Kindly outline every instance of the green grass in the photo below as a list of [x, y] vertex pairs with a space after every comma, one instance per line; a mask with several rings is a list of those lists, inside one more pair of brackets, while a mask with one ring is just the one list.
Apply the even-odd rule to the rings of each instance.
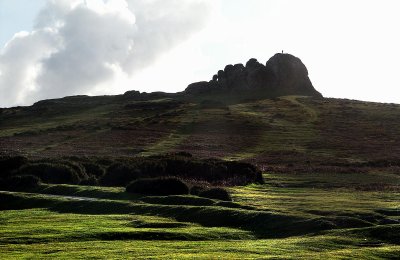
[[309, 152], [307, 147], [308, 143], [315, 141], [319, 137], [314, 124], [318, 119], [318, 113], [316, 109], [311, 106], [305, 104], [302, 100], [308, 98], [293, 96], [288, 96], [273, 100], [263, 100], [254, 102], [239, 104], [231, 106], [232, 113], [243, 116], [249, 121], [256, 123], [258, 131], [250, 134], [257, 135], [257, 142], [253, 145], [246, 146], [237, 153], [224, 157], [230, 160], [241, 160], [254, 158], [263, 153], [272, 153], [282, 151], [295, 151], [301, 153]]
[[16, 152], [36, 157], [67, 156], [73, 154], [96, 156], [114, 156], [151, 155], [179, 150], [184, 150], [201, 157], [216, 157], [230, 159], [250, 159], [262, 164], [285, 164], [290, 163], [303, 164], [307, 161], [314, 161], [319, 163], [352, 162], [362, 162], [382, 158], [398, 159], [400, 143], [399, 105], [385, 104], [337, 99], [316, 99], [298, 96], [289, 96], [272, 99], [253, 100], [238, 102], [223, 100], [227, 107], [210, 109], [201, 107], [201, 103], [206, 97], [190, 99], [184, 99], [178, 95], [167, 100], [171, 102], [180, 100], [184, 102], [176, 107], [166, 108], [155, 104], [166, 102], [166, 99], [147, 100], [146, 103], [155, 103], [154, 109], [127, 109], [125, 106], [139, 101], [115, 97], [71, 98], [56, 101], [46, 106], [47, 110], [37, 112], [31, 108], [5, 109], [0, 116], [0, 138], [5, 152]]
[[125, 215], [103, 215], [75, 214], [57, 213], [46, 210], [38, 209], [33, 210], [3, 211], [0, 215], [0, 222], [7, 223], [0, 228], [0, 244], [25, 244], [32, 243], [37, 244], [48, 243], [53, 241], [64, 242], [70, 241], [121, 240], [186, 240], [190, 241], [220, 239], [249, 239], [254, 238], [251, 233], [237, 229], [218, 227], [202, 227], [196, 224], [181, 222], [177, 222], [169, 218], [165, 218], [153, 216], [124, 214]]
[[353, 214], [365, 214], [376, 215], [376, 209], [399, 209], [400, 205], [400, 193], [389, 189], [385, 191], [385, 185], [382, 190], [356, 190], [355, 187], [364, 186], [370, 187], [379, 184], [400, 184], [400, 176], [396, 174], [381, 173], [345, 174], [324, 173], [292, 174], [264, 174], [266, 185], [257, 185], [255, 184], [244, 187], [239, 187], [231, 188], [233, 200], [241, 204], [267, 210], [274, 210], [286, 214], [318, 216]]
[[5, 202], [0, 207], [0, 209], [18, 209], [41, 208], [47, 208], [54, 211], [65, 213], [92, 214], [140, 214], [153, 215], [165, 217], [170, 217], [180, 221], [197, 223], [204, 226], [213, 227], [223, 227], [240, 228], [247, 231], [251, 231], [259, 237], [284, 237], [315, 232], [332, 228], [331, 223], [320, 218], [308, 219], [297, 216], [286, 215], [272, 212], [248, 210], [215, 205], [210, 206], [188, 205], [174, 205], [150, 204], [139, 202], [132, 202], [112, 200], [83, 200], [79, 198], [75, 198], [49, 195], [35, 195], [27, 193], [9, 193], [7, 194], [0, 194], [0, 198]]
[[253, 259], [258, 258], [287, 259], [395, 259], [400, 253], [400, 194], [396, 188], [400, 177], [397, 173], [372, 171], [360, 173], [306, 173], [300, 174], [266, 173], [264, 177], [267, 184], [230, 188], [234, 202], [228, 203], [188, 195], [147, 197], [126, 193], [123, 188], [64, 185], [43, 185], [32, 193], [0, 193], [0, 259], [41, 258], [85, 259], [90, 258], [119, 259], [123, 258], [200, 259]]
[[37, 189], [30, 192], [42, 194], [62, 195], [69, 196], [85, 197], [101, 199], [122, 200], [135, 200], [142, 196], [137, 195], [125, 192], [125, 187], [106, 187], [84, 186], [71, 185], [63, 184], [59, 185], [49, 184], [43, 184]]
[[[315, 99], [295, 96], [240, 102], [234, 97], [196, 97], [191, 100], [176, 96], [171, 99], [146, 100], [155, 106], [151, 109], [129, 109], [124, 106], [138, 101], [116, 97], [68, 98], [49, 102], [43, 110], [30, 107], [7, 109], [0, 114], [0, 154], [18, 153], [38, 158], [76, 155], [93, 156], [129, 157], [135, 155], [151, 155], [180, 150], [187, 151], [199, 157], [213, 157], [250, 160], [261, 167], [281, 170], [264, 174], [266, 184], [230, 188], [234, 202], [227, 203], [190, 196], [170, 196], [148, 197], [126, 193], [123, 188], [62, 185], [44, 185], [29, 193], [0, 194], [0, 259], [37, 258], [85, 259], [90, 258], [116, 259], [127, 258], [245, 259], [250, 258], [293, 259], [396, 259], [400, 254], [399, 229], [400, 213], [400, 167], [345, 169], [346, 174], [312, 169], [344, 163], [365, 162], [381, 159], [400, 160], [400, 106], [339, 99]], [[220, 99], [227, 107], [207, 108], [200, 105], [203, 99]], [[177, 107], [163, 108], [163, 103], [175, 100], [185, 101]], [[310, 170], [295, 174], [297, 167]]]
[[165, 153], [173, 150], [181, 143], [185, 141], [185, 140], [189, 136], [181, 134], [171, 133], [169, 136], [159, 142], [156, 143], [150, 146], [145, 148], [143, 152], [140, 153], [140, 156], [151, 156], [156, 155], [161, 153]]
[[[250, 233], [235, 229], [223, 228], [209, 228], [187, 223], [177, 222], [171, 219], [151, 216], [135, 215], [89, 215], [56, 213], [42, 209], [33, 210], [5, 211], [0, 212], [0, 255], [1, 259], [32, 258], [78, 258], [82, 259], [93, 258], [115, 259], [128, 258], [150, 258], [155, 257], [164, 259], [179, 258], [236, 258], [247, 259], [251, 258], [298, 259], [319, 259], [323, 257], [331, 259], [340, 259], [344, 257], [357, 258], [394, 258], [400, 251], [400, 246], [387, 243], [377, 244], [381, 241], [369, 241], [368, 230], [364, 230], [355, 234], [353, 230], [347, 230], [332, 232], [315, 236], [293, 237], [282, 239], [254, 239]], [[396, 228], [393, 232], [399, 232], [399, 226], [391, 228]]]

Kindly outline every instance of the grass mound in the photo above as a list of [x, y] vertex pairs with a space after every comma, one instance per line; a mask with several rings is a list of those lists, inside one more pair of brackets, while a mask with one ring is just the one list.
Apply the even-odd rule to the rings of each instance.
[[171, 196], [165, 196], [145, 197], [141, 198], [141, 201], [152, 204], [174, 205], [183, 205], [202, 206], [210, 206], [215, 204], [215, 202], [214, 201], [210, 199], [191, 196], [186, 196], [175, 195]]
[[115, 163], [108, 167], [108, 168], [105, 174], [101, 179], [100, 181], [102, 185], [109, 186], [124, 186], [131, 182], [132, 181], [142, 177], [141, 170], [136, 167], [123, 163]]
[[88, 178], [83, 180], [79, 183], [79, 185], [90, 186], [96, 186], [100, 183], [99, 182], [95, 175], [94, 177], [93, 175]]
[[27, 158], [21, 156], [17, 156], [11, 157], [12, 156], [8, 156], [4, 157], [0, 157], [0, 169], [1, 169], [0, 173], [0, 177], [5, 177], [3, 178], [9, 177], [11, 172], [18, 169], [19, 168], [28, 162]]
[[[193, 158], [190, 153], [182, 152], [147, 157], [119, 158], [99, 158], [79, 157], [75, 156], [56, 158], [44, 158], [37, 160], [28, 159], [24, 157], [16, 156], [0, 157], [0, 178], [5, 178], [15, 175], [34, 175], [40, 177], [44, 183], [57, 183], [74, 184], [82, 182], [82, 185], [93, 185], [126, 187], [130, 182], [142, 178], [161, 178], [170, 176], [196, 183], [207, 183], [207, 185], [227, 186], [244, 185], [252, 183], [263, 183], [263, 179], [261, 171], [252, 164], [232, 161], [226, 161], [218, 159], [203, 159]], [[64, 172], [70, 172], [74, 177], [65, 177], [69, 174]], [[50, 176], [49, 172], [53, 172], [54, 176]], [[192, 193], [197, 195], [199, 191]]]
[[18, 176], [13, 176], [6, 179], [0, 180], [0, 189], [11, 190], [21, 191], [34, 189], [39, 187], [41, 181], [37, 176], [29, 175], [16, 175]]
[[40, 163], [35, 163], [33, 164], [29, 164], [22, 167], [17, 171], [17, 175], [31, 175], [39, 177], [42, 181], [46, 183], [57, 184], [78, 184], [81, 180], [78, 174], [75, 170], [68, 166], [60, 164]]
[[126, 187], [126, 191], [132, 193], [136, 193], [150, 195], [176, 195], [187, 194], [189, 193], [189, 189], [186, 183], [185, 183], [179, 179], [175, 178], [156, 178], [152, 179], [140, 179], [132, 182]]
[[90, 176], [102, 177], [105, 173], [105, 169], [100, 165], [95, 163], [89, 162], [84, 162], [82, 164], [87, 174]]
[[44, 159], [34, 162], [35, 163], [44, 163], [56, 165], [62, 165], [67, 167], [73, 170], [77, 175], [80, 180], [84, 180], [88, 178], [88, 176], [86, 172], [84, 167], [78, 162], [74, 161], [70, 159], [56, 159], [52, 158], [54, 159]]
[[228, 191], [222, 188], [212, 188], [203, 191], [198, 194], [200, 195], [198, 196], [212, 199], [216, 199], [224, 201], [232, 201], [232, 199]]
[[126, 159], [121, 158], [115, 160], [115, 163], [108, 167], [106, 173], [100, 180], [101, 184], [107, 186], [125, 186], [132, 181], [141, 178], [153, 178], [169, 176], [173, 176], [182, 179], [192, 180], [196, 182], [206, 182], [215, 185], [245, 185], [251, 183], [263, 183], [263, 179], [261, 171], [256, 167], [248, 163], [225, 161], [217, 159], [196, 159], [185, 153], [177, 153], [148, 157], [142, 157]]
[[348, 229], [334, 230], [323, 232], [323, 234], [332, 234], [339, 235], [345, 237], [356, 236], [363, 239], [363, 246], [373, 246], [374, 243], [381, 242], [390, 243], [398, 245], [400, 244], [400, 224], [395, 224], [393, 225], [380, 225], [372, 226], [361, 228], [354, 228]]
[[307, 219], [299, 216], [285, 215], [271, 212], [239, 209], [222, 207], [208, 206], [168, 205], [148, 204], [106, 200], [92, 201], [73, 200], [62, 198], [49, 197], [41, 195], [17, 194], [0, 194], [0, 200], [4, 201], [0, 206], [0, 210], [39, 208], [47, 208], [53, 211], [64, 213], [95, 214], [127, 214], [154, 215], [172, 218], [180, 222], [186, 222], [197, 223], [206, 227], [222, 227], [239, 228], [243, 230], [250, 231], [259, 238], [273, 238], [293, 236], [313, 233], [334, 228], [339, 228], [323, 218], [311, 219]]
[[217, 206], [236, 209], [253, 210], [257, 210], [257, 208], [249, 206], [247, 206], [236, 203], [229, 201], [220, 201], [216, 203], [215, 202], [215, 206]]
[[195, 185], [196, 186], [192, 186], [190, 189], [190, 194], [192, 195], [196, 195], [197, 197], [200, 193], [201, 192], [205, 190], [206, 190], [206, 188], [201, 186]]

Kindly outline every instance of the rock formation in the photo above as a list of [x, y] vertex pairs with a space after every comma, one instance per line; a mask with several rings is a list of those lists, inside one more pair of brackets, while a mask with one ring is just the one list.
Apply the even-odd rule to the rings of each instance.
[[313, 86], [308, 76], [308, 70], [298, 57], [288, 54], [282, 54], [278, 53], [271, 57], [265, 65], [261, 64], [254, 58], [249, 60], [246, 64], [227, 65], [224, 70], [220, 70], [217, 74], [213, 76], [212, 80], [207, 82], [205, 81], [193, 83], [186, 88], [185, 93], [194, 95], [226, 93], [233, 94], [238, 94], [255, 92], [264, 96], [273, 97], [285, 95], [299, 95], [323, 97]]

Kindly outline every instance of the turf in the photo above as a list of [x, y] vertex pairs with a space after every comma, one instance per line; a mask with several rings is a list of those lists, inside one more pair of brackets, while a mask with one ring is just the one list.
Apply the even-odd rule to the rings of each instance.
[[[343, 230], [314, 236], [292, 237], [281, 239], [256, 240], [248, 233], [236, 229], [200, 227], [189, 223], [177, 223], [172, 220], [158, 217], [131, 215], [90, 215], [55, 213], [47, 210], [37, 209], [36, 210], [4, 211], [0, 215], [1, 226], [0, 253], [1, 259], [32, 258], [99, 258], [110, 259], [133, 258], [148, 258], [155, 257], [163, 259], [180, 258], [237, 258], [310, 259], [319, 259], [323, 257], [331, 259], [356, 258], [395, 258], [400, 251], [400, 246], [388, 242], [392, 241], [373, 240], [368, 234], [375, 230], [364, 229], [360, 230]], [[395, 233], [399, 231], [399, 225], [391, 227]]]
[[118, 259], [125, 258], [143, 259], [156, 258], [246, 259], [250, 258], [293, 259], [396, 259], [400, 253], [399, 230], [400, 212], [400, 164], [400, 106], [340, 99], [318, 99], [296, 96], [289, 96], [272, 99], [243, 100], [219, 97], [217, 105], [208, 106], [204, 99], [214, 100], [218, 97], [189, 98], [178, 95], [148, 95], [141, 100], [124, 96], [92, 97], [74, 97], [40, 102], [34, 106], [2, 109], [0, 115], [0, 155], [22, 154], [32, 159], [75, 155], [92, 158], [146, 156], [183, 150], [201, 158], [212, 157], [250, 161], [264, 170], [265, 183], [229, 188], [234, 202], [224, 202], [187, 195], [150, 197], [126, 193], [123, 188], [64, 185], [41, 185], [38, 189], [25, 192], [0, 193], [0, 259], [39, 258], [85, 259], [90, 258]]
[[309, 162], [326, 164], [364, 162], [380, 159], [400, 159], [400, 125], [397, 119], [400, 115], [400, 105], [384, 104], [338, 99], [316, 99], [298, 96], [289, 96], [272, 99], [234, 101], [221, 99], [218, 107], [209, 107], [202, 105], [206, 97], [189, 99], [178, 95], [172, 95], [167, 98], [150, 98], [140, 101], [119, 96], [109, 97], [80, 97], [60, 99], [29, 107], [3, 109], [0, 115], [0, 154], [22, 154], [33, 157], [54, 157], [74, 155], [95, 156], [125, 156], [140, 155], [145, 156], [175, 151], [186, 151], [200, 157], [213, 157], [251, 160], [261, 165], [290, 164], [303, 165]]
[[[230, 188], [234, 202], [227, 203], [190, 196], [128, 197], [122, 188], [63, 185], [44, 185], [33, 193], [0, 193], [1, 204], [0, 219], [0, 258], [5, 259], [28, 258], [97, 258], [112, 259], [129, 258], [194, 259], [214, 258], [247, 259], [261, 258], [282, 259], [341, 259], [345, 258], [380, 259], [395, 259], [400, 252], [399, 193], [394, 190], [385, 190], [378, 184], [379, 191], [357, 189], [353, 182], [365, 173], [341, 174], [297, 174], [265, 173], [266, 184]], [[361, 184], [371, 188], [374, 183], [389, 184], [398, 181], [398, 175], [387, 173], [380, 179], [378, 174], [369, 173]]]

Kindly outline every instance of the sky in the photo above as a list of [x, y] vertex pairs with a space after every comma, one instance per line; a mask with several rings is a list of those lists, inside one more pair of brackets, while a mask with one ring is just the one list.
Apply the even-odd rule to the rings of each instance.
[[400, 103], [399, 88], [400, 34], [398, 33], [400, 1], [393, 0], [236, 0], [0, 0], [0, 107], [30, 105], [39, 100], [80, 94], [97, 95], [121, 94], [128, 90], [173, 92], [182, 91], [192, 82], [210, 80], [214, 74], [228, 64], [245, 63], [252, 57], [264, 63], [277, 52], [283, 51], [299, 57], [307, 67], [313, 86], [326, 97], [345, 98], [379, 102]]

